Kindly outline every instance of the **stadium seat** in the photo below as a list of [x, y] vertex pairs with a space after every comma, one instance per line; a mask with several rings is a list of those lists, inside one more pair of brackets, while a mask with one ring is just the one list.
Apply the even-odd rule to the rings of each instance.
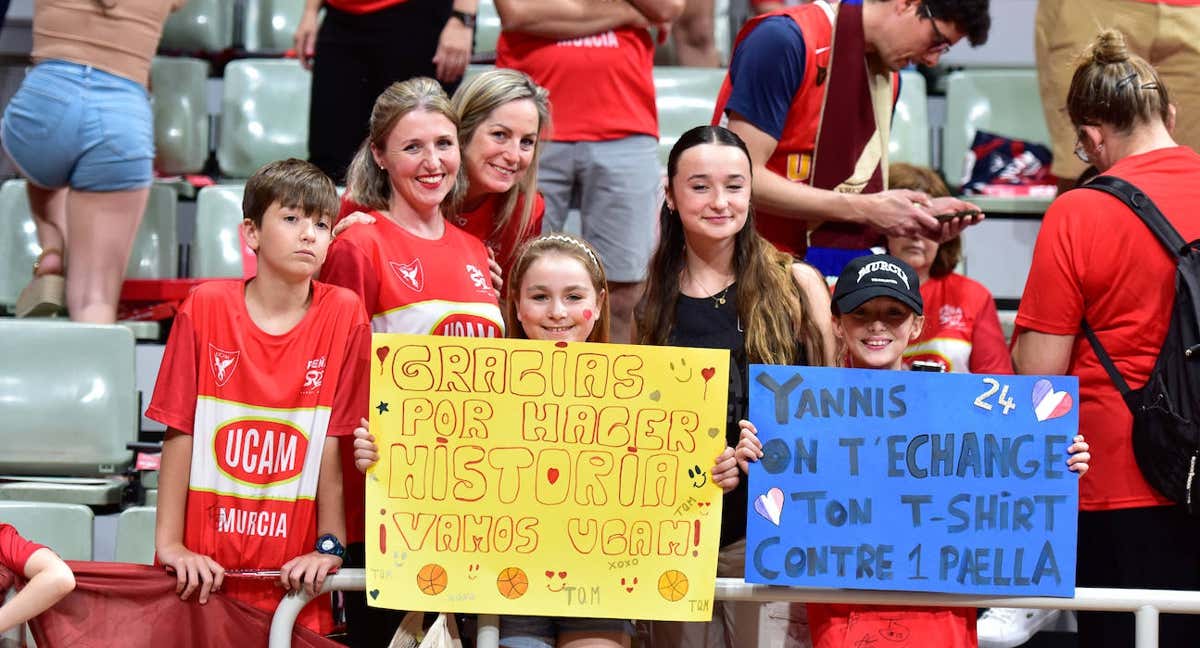
[[241, 206], [244, 184], [221, 184], [201, 189], [197, 195], [195, 236], [190, 251], [190, 272], [193, 278], [243, 277], [242, 248], [240, 228], [243, 219]]
[[[41, 250], [37, 240], [24, 180], [9, 180], [0, 185], [0, 280], [0, 305], [11, 307], [30, 278], [32, 264]], [[177, 200], [175, 192], [170, 187], [154, 185], [151, 189], [144, 218], [135, 240], [126, 272], [130, 278], [174, 278], [178, 272], [178, 243], [176, 214]]]
[[81, 324], [48, 320], [0, 319], [0, 336], [9, 351], [0, 365], [0, 385], [4, 385], [4, 397], [0, 400], [0, 499], [70, 503], [100, 506], [119, 503], [126, 482], [123, 476], [134, 457], [125, 444], [137, 440], [137, 395], [134, 379], [134, 338], [125, 327]]
[[711, 68], [696, 68], [665, 66], [656, 66], [653, 71], [659, 122], [659, 157], [664, 169], [671, 148], [680, 135], [693, 127], [710, 123], [720, 88], [726, 73], [725, 69]]
[[166, 175], [196, 174], [202, 171], [209, 154], [209, 119], [207, 111], [207, 92], [206, 85], [209, 72], [209, 63], [198, 59], [186, 58], [154, 57], [151, 69], [151, 91], [153, 103], [156, 159], [154, 168], [160, 173]]
[[471, 79], [486, 71], [495, 69], [495, 66], [491, 64], [469, 64], [464, 73], [460, 86], [465, 84]]
[[[942, 172], [952, 186], [957, 189], [962, 183], [966, 156], [977, 130], [983, 130], [1000, 135], [1048, 145], [1050, 140], [1039, 100], [1036, 71], [1032, 69], [982, 70], [953, 71], [946, 79], [946, 124], [942, 140]], [[1050, 198], [1008, 198], [972, 197], [971, 199], [989, 212], [1043, 212], [1050, 202]]]
[[304, 0], [245, 0], [243, 6], [243, 45], [248, 52], [256, 54], [283, 54], [293, 48], [293, 38], [304, 9]]
[[495, 7], [493, 0], [480, 0], [478, 4], [476, 26], [474, 41], [473, 54], [483, 59], [494, 60], [494, 57], [501, 28], [500, 18]]
[[153, 564], [155, 552], [155, 536], [156, 508], [152, 506], [130, 507], [121, 513], [118, 519], [115, 552], [115, 558], [117, 562], [145, 564]]
[[903, 162], [926, 167], [931, 164], [930, 153], [930, 133], [927, 110], [926, 84], [923, 76], [919, 72], [906, 70], [901, 73], [901, 91], [896, 104], [891, 125], [889, 148], [889, 162]]
[[307, 137], [310, 97], [311, 73], [292, 59], [245, 59], [231, 62], [225, 69], [224, 86], [217, 152], [218, 163], [223, 176], [246, 179], [265, 163], [290, 157], [307, 158]]
[[189, 0], [182, 8], [170, 15], [164, 26], [159, 49], [195, 52], [218, 52], [231, 48], [233, 40], [233, 3], [228, 0]]
[[65, 560], [87, 561], [93, 558], [93, 511], [84, 505], [22, 501], [0, 501], [0, 521], [10, 524], [25, 538], [48, 547]]

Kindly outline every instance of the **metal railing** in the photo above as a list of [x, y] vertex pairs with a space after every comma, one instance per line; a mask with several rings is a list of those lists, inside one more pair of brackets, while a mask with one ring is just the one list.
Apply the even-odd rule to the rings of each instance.
[[[1007, 607], [1126, 612], [1135, 614], [1135, 648], [1157, 648], [1160, 614], [1200, 614], [1200, 592], [1165, 590], [1077, 588], [1075, 598], [1021, 597], [990, 597], [912, 592], [891, 592], [868, 590], [819, 589], [779, 587], [745, 583], [742, 579], [718, 578], [716, 582], [715, 599], [725, 601], [766, 602], [811, 602], [915, 606], [988, 607]], [[311, 600], [306, 595], [285, 595], [275, 613], [270, 630], [269, 648], [287, 648], [291, 646], [292, 629], [300, 610]], [[360, 591], [365, 590], [365, 571], [361, 569], [344, 569], [326, 579], [322, 593], [335, 590]], [[476, 648], [496, 648], [498, 641], [497, 616], [480, 614]]]

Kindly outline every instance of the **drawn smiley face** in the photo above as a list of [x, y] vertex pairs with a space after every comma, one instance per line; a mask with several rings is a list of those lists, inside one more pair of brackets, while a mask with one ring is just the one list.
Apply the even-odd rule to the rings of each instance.
[[702, 488], [707, 482], [707, 473], [702, 470], [697, 464], [687, 470], [688, 477], [692, 480], [692, 486], [695, 488]]
[[691, 380], [693, 374], [691, 368], [687, 367], [685, 359], [681, 358], [676, 362], [669, 362], [669, 367], [672, 373], [672, 377], [680, 383], [685, 383]]
[[628, 594], [632, 594], [638, 583], [638, 577], [629, 578], [623, 577], [620, 580], [620, 585]]
[[480, 564], [469, 564], [468, 567], [468, 572], [467, 577], [469, 581], [473, 581], [477, 579], [479, 575], [480, 571]]
[[711, 509], [712, 502], [697, 502], [696, 505], [698, 513], [701, 517], [706, 517]]
[[548, 580], [545, 588], [549, 591], [555, 593], [561, 592], [565, 589], [568, 572], [564, 571], [545, 570], [545, 575]]

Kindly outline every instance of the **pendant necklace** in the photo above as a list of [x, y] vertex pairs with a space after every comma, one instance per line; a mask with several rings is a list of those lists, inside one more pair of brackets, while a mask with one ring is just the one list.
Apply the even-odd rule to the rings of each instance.
[[714, 304], [714, 309], [718, 309], [727, 303], [726, 296], [729, 289], [733, 284], [732, 282], [726, 286], [723, 290], [718, 293], [711, 293], [691, 274], [690, 270], [687, 270], [688, 275], [696, 286], [700, 287], [703, 293], [708, 293], [708, 298], [712, 300]]

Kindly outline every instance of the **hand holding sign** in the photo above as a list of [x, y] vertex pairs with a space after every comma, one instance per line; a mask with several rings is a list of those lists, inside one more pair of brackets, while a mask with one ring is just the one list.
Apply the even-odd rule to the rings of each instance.
[[[771, 584], [988, 594], [1072, 596], [1073, 591], [1077, 483], [1065, 466], [1067, 446], [1086, 454], [1086, 445], [1076, 438], [1077, 412], [1073, 406], [1077, 380], [1067, 377], [986, 376], [752, 365], [749, 417], [758, 425], [760, 447], [739, 443], [739, 456], [762, 456], [750, 469], [750, 498], [754, 512], [748, 522], [747, 581]], [[1033, 396], [1029, 406], [1014, 401], [1014, 396], [1023, 392]]]

